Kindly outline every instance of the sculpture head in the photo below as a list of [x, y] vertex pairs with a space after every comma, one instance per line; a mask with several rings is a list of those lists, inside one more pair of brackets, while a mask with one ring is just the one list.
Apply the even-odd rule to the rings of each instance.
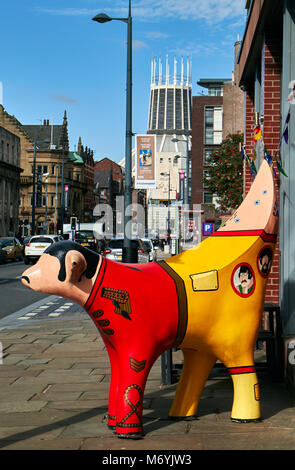
[[59, 295], [74, 300], [80, 304], [84, 304], [91, 290], [94, 278], [100, 264], [101, 258], [98, 254], [72, 241], [61, 241], [50, 245], [41, 256], [36, 264], [25, 271], [21, 278], [23, 284], [33, 290], [51, 294]]

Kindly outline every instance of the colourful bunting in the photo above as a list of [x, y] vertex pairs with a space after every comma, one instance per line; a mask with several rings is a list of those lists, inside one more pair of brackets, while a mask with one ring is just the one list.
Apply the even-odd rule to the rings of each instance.
[[256, 142], [260, 139], [261, 139], [262, 135], [261, 127], [259, 125], [254, 128], [254, 130], [253, 141]]
[[275, 152], [275, 157], [276, 165], [280, 173], [281, 173], [285, 176], [288, 177], [288, 176], [285, 172], [278, 160], [277, 158], [277, 154]]

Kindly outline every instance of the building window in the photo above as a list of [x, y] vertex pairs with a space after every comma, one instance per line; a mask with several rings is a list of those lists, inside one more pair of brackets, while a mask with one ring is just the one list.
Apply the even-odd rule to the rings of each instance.
[[157, 116], [158, 98], [158, 90], [154, 90], [153, 97], [153, 108], [152, 125], [152, 129], [156, 129], [157, 127]]
[[167, 106], [166, 125], [166, 129], [173, 129], [174, 125], [173, 121], [174, 113], [173, 111], [174, 107], [174, 90], [172, 89], [168, 89], [167, 92]]
[[222, 107], [218, 106], [205, 106], [205, 144], [208, 145], [216, 144], [217, 145], [221, 144], [222, 140]]
[[165, 97], [166, 99], [165, 89], [160, 89], [159, 102], [159, 106], [158, 125], [158, 129], [164, 129], [165, 108]]
[[204, 192], [204, 203], [211, 204], [213, 203], [213, 194], [208, 192]]
[[219, 86], [215, 86], [217, 87], [212, 87], [208, 89], [208, 96], [223, 96], [223, 87]]
[[204, 166], [209, 166], [210, 164], [210, 159], [211, 155], [214, 151], [214, 149], [205, 149], [204, 152]]
[[176, 129], [181, 129], [183, 128], [182, 121], [182, 114], [181, 95], [181, 91], [180, 89], [176, 89], [175, 92], [175, 100], [176, 98], [175, 105], [175, 125]]
[[[207, 181], [210, 180], [210, 174], [208, 170], [204, 170], [203, 175], [204, 179], [205, 177]], [[203, 186], [204, 184], [204, 189], [207, 189], [208, 187], [208, 183], [204, 181]]]

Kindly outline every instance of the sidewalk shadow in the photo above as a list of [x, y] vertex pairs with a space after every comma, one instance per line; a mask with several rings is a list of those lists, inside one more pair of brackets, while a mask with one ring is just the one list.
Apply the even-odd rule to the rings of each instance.
[[[174, 419], [169, 417], [169, 411], [172, 404], [174, 394], [176, 390], [177, 384], [175, 383], [159, 390], [146, 393], [144, 397], [145, 402], [151, 400], [151, 404], [148, 410], [145, 407], [143, 421], [145, 435], [163, 428], [168, 427], [176, 422], [186, 421], [189, 423], [188, 419]], [[232, 405], [233, 393], [231, 379], [224, 376], [212, 383], [208, 380], [203, 392], [199, 405], [197, 419], [202, 418], [214, 414], [228, 413], [230, 422], [230, 413]], [[260, 377], [261, 393], [262, 423], [264, 419], [270, 418], [282, 410], [292, 405], [292, 399], [284, 383], [274, 383], [267, 377]], [[98, 407], [79, 413], [74, 416], [52, 423], [40, 426], [30, 430], [17, 433], [0, 440], [0, 449], [5, 447], [10, 444], [32, 438], [57, 429], [63, 427], [79, 423], [99, 415], [108, 413], [106, 407]], [[106, 435], [109, 432], [106, 424]]]
[[[218, 371], [212, 374], [207, 382], [199, 403], [197, 415], [194, 419], [205, 418], [211, 415], [218, 415], [224, 413], [228, 413], [228, 421], [231, 422], [230, 417], [233, 400], [233, 388], [232, 381], [226, 372]], [[292, 396], [285, 383], [272, 380], [270, 376], [263, 371], [258, 374], [258, 380], [260, 385], [261, 407], [261, 411], [262, 425], [264, 420], [270, 419], [285, 409], [293, 407], [294, 403]], [[177, 383], [166, 387], [157, 393], [145, 394], [145, 398], [152, 398], [152, 402], [151, 409], [144, 414], [144, 423], [145, 435], [170, 425], [174, 422], [181, 421], [188, 422], [192, 419], [184, 418], [173, 418], [169, 417], [169, 412], [173, 399], [172, 391], [176, 391]], [[210, 383], [213, 378], [215, 383]]]
[[78, 414], [74, 416], [49, 424], [43, 425], [30, 430], [14, 434], [4, 438], [0, 440], [0, 449], [10, 444], [32, 438], [45, 433], [50, 432], [62, 427], [80, 423], [86, 420], [100, 415], [107, 412], [107, 408], [94, 408]]

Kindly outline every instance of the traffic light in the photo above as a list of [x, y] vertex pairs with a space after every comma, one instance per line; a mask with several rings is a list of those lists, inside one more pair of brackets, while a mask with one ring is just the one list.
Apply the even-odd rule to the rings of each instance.
[[76, 231], [77, 225], [77, 217], [71, 217], [70, 219], [70, 223], [71, 229], [72, 231]]

